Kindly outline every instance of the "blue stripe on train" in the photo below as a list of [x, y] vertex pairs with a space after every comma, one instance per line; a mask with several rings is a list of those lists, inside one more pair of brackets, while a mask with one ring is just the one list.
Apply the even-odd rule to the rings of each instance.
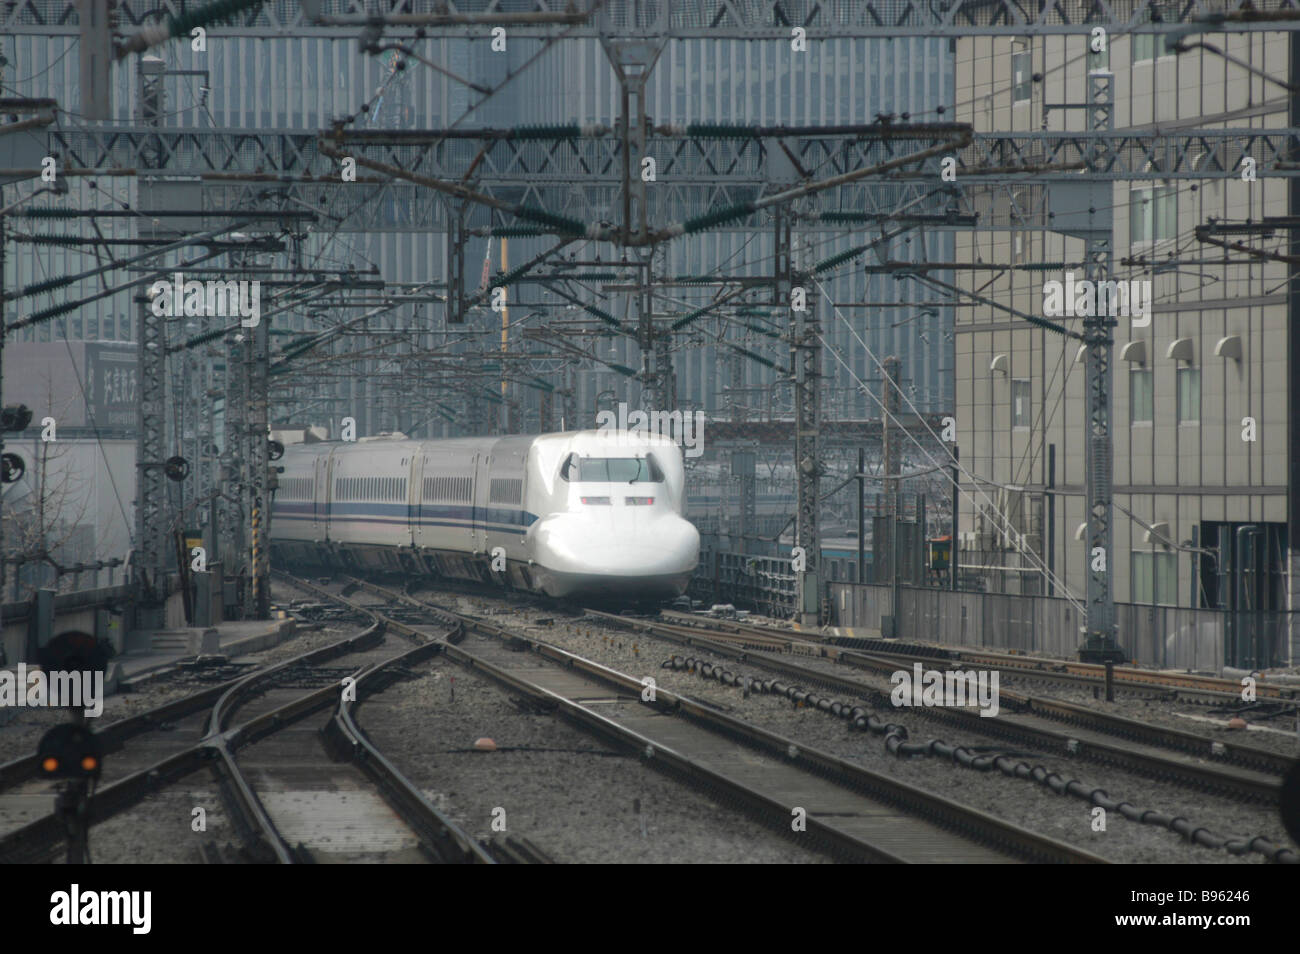
[[[538, 520], [538, 516], [526, 511], [501, 508], [420, 504], [420, 517], [412, 517], [410, 505], [403, 503], [333, 503], [330, 508], [330, 520], [401, 525], [415, 523], [421, 526], [441, 526], [468, 529], [477, 526], [504, 532], [522, 532]], [[314, 502], [274, 501], [272, 516], [291, 519], [316, 519]]]

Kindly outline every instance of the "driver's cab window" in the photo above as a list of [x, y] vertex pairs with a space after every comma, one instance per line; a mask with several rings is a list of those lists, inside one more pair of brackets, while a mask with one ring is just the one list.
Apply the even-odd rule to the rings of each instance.
[[588, 458], [570, 454], [563, 463], [560, 470], [561, 479], [572, 482], [662, 483], [665, 476], [652, 453], [643, 458]]

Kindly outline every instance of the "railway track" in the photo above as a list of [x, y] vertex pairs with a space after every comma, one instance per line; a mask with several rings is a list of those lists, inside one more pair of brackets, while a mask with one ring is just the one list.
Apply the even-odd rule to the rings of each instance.
[[[650, 766], [741, 807], [777, 831], [809, 839], [825, 851], [844, 860], [886, 862], [1103, 862], [1097, 856], [789, 739], [663, 688], [648, 692], [642, 680], [480, 618], [460, 616], [467, 638], [441, 646], [443, 654], [647, 762]], [[387, 601], [390, 607], [429, 612], [437, 609], [410, 596], [360, 579], [349, 584]], [[392, 620], [383, 612], [390, 628], [411, 625]], [[319, 589], [317, 594], [361, 605]]]
[[[287, 837], [282, 829], [294, 808], [282, 799], [268, 807], [268, 793], [315, 782], [348, 788], [365, 807], [366, 835], [400, 855], [409, 843], [421, 857], [446, 862], [493, 862], [495, 858], [425, 800], [358, 731], [352, 711], [355, 701], [383, 688], [392, 674], [435, 653], [440, 645], [435, 639], [456, 634], [458, 622], [430, 615], [428, 628], [407, 632], [416, 644], [397, 653], [385, 645], [384, 626], [377, 620], [362, 633], [105, 727], [100, 733], [117, 757], [105, 761], [111, 768], [87, 802], [89, 824], [101, 823], [140, 803], [143, 799], [204, 768], [211, 769], [241, 843], [243, 860], [289, 863], [314, 860], [310, 846]], [[66, 835], [60, 818], [49, 813], [0, 837], [0, 862], [46, 860]], [[303, 753], [318, 748], [313, 730], [299, 731], [306, 716], [332, 708], [327, 734], [338, 750], [352, 753], [392, 810], [381, 810], [353, 772]], [[35, 762], [28, 757], [0, 766], [0, 782], [11, 788], [33, 779]], [[350, 676], [355, 694], [341, 691], [340, 673]], [[240, 752], [256, 753], [251, 772], [241, 762]], [[217, 861], [220, 853], [205, 845], [204, 860]]]
[[[1276, 753], [1120, 717], [1071, 703], [1025, 695], [1000, 688], [1001, 711], [994, 717], [981, 717], [977, 712], [956, 708], [929, 708], [925, 714], [966, 730], [1116, 766], [1202, 790], [1244, 798], [1266, 804], [1278, 804], [1282, 777], [1295, 761]], [[701, 629], [589, 610], [586, 615], [611, 626], [653, 635], [680, 646], [697, 648], [797, 680], [801, 684], [873, 699], [884, 708], [890, 706], [887, 694], [857, 679], [826, 672], [765, 651], [753, 651], [702, 633]], [[898, 659], [866, 654], [827, 653], [826, 659], [887, 677], [899, 668]]]
[[[857, 653], [895, 658], [910, 664], [917, 661], [932, 667], [995, 669], [1028, 680], [1075, 687], [1102, 687], [1107, 675], [1102, 665], [1032, 656], [868, 638], [825, 637], [819, 634], [785, 630], [747, 622], [709, 619], [698, 615], [665, 610], [661, 615], [671, 625], [707, 629], [720, 639], [754, 649], [852, 660]], [[1114, 688], [1133, 693], [1202, 702], [1219, 702], [1241, 698], [1241, 681], [1192, 673], [1167, 672], [1131, 667], [1113, 667]], [[1293, 701], [1300, 703], [1300, 688], [1264, 682], [1256, 682], [1255, 695], [1262, 700]]]

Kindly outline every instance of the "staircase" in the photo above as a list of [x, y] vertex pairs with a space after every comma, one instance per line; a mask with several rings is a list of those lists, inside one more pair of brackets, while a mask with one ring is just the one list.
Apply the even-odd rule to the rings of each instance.
[[150, 646], [151, 651], [161, 653], [190, 653], [190, 633], [186, 631], [174, 631], [160, 630], [152, 634]]

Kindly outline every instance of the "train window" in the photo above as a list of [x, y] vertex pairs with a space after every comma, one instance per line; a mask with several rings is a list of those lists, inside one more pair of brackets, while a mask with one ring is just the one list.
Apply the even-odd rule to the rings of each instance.
[[496, 503], [520, 503], [522, 498], [522, 480], [517, 478], [494, 478], [490, 481], [489, 494], [489, 502]]
[[[471, 496], [471, 479], [467, 477], [425, 477], [423, 483], [423, 494], [426, 501], [438, 500], [468, 502]], [[399, 499], [406, 498], [406, 479], [397, 479], [397, 492]]]
[[614, 482], [635, 483], [642, 482], [659, 483], [664, 481], [664, 475], [652, 455], [642, 458], [579, 458], [574, 454], [566, 463], [567, 474], [562, 470], [565, 479], [586, 482]]
[[566, 481], [578, 479], [572, 468], [576, 464], [578, 459], [575, 454], [570, 454], [564, 461], [560, 470], [560, 478]]

